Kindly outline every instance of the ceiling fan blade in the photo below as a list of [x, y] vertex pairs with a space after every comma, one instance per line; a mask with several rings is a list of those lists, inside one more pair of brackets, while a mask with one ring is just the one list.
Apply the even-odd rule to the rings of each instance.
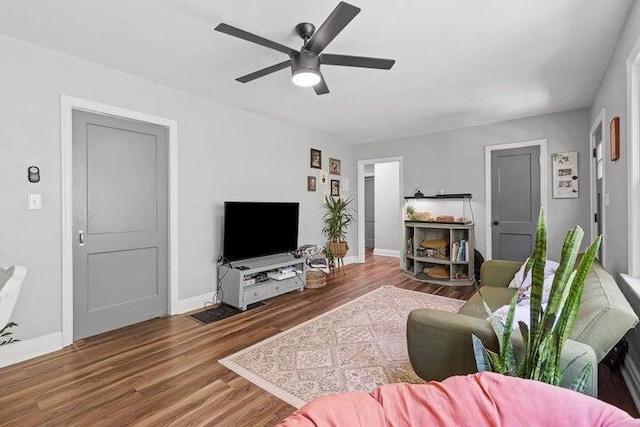
[[321, 80], [318, 84], [314, 86], [314, 89], [317, 95], [321, 95], [329, 93], [329, 89], [323, 76], [321, 74]]
[[221, 22], [215, 29], [217, 31], [255, 43], [262, 46], [276, 50], [291, 56], [299, 53], [300, 52], [280, 44], [256, 35]]
[[313, 35], [305, 47], [307, 49], [317, 54], [318, 54], [332, 41], [361, 10], [360, 8], [354, 6], [344, 2], [340, 2], [330, 15]]
[[267, 75], [285, 68], [290, 67], [291, 63], [291, 60], [287, 60], [280, 63], [273, 65], [241, 77], [237, 78], [236, 80], [242, 83], [246, 83], [256, 79]]
[[378, 58], [345, 55], [331, 54], [320, 54], [322, 65], [329, 65], [346, 66], [367, 68], [382, 69], [388, 70], [395, 64], [395, 60]]

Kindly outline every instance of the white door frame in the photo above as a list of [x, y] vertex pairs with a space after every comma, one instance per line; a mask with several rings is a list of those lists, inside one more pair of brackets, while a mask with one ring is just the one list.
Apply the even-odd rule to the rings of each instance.
[[169, 314], [177, 313], [178, 293], [178, 214], [177, 125], [176, 121], [83, 99], [61, 95], [61, 162], [62, 236], [61, 240], [62, 258], [62, 333], [63, 347], [73, 343], [73, 234], [72, 149], [72, 110], [79, 110], [126, 119], [135, 120], [167, 127], [169, 131], [168, 159], [169, 177], [169, 231], [168, 236], [169, 240], [168, 309]]
[[602, 125], [603, 172], [602, 170], [602, 208], [600, 214], [601, 218], [597, 218], [601, 225], [603, 238], [601, 246], [601, 258], [600, 262], [605, 266], [606, 250], [606, 234], [605, 230], [606, 224], [605, 218], [606, 214], [605, 210], [606, 206], [606, 181], [605, 177], [606, 171], [606, 158], [608, 143], [608, 126], [606, 126], [606, 109], [603, 108], [599, 113], [590, 129], [589, 138], [589, 146], [590, 196], [590, 232], [591, 242], [594, 241], [597, 235], [597, 225], [594, 221], [594, 217], [597, 210], [597, 191], [595, 182], [596, 176], [595, 158], [593, 156], [593, 151], [595, 148], [595, 141], [594, 134], [598, 125]]
[[491, 156], [493, 151], [534, 146], [540, 146], [540, 201], [541, 205], [546, 211], [548, 190], [547, 173], [547, 138], [532, 140], [499, 144], [489, 146], [485, 146], [485, 238], [485, 259], [489, 260], [492, 259], [492, 212], [491, 208], [492, 202], [491, 175]]
[[[399, 212], [402, 208], [403, 200], [403, 156], [395, 157], [379, 158], [364, 160], [359, 160], [357, 163], [357, 209], [360, 214], [357, 215], [357, 234], [358, 256], [358, 263], [365, 263], [365, 219], [364, 215], [365, 203], [365, 165], [369, 164], [399, 162], [399, 195], [398, 206]], [[401, 221], [398, 228], [402, 231], [403, 223], [403, 215], [400, 215]], [[401, 231], [400, 238], [399, 247], [402, 248], [403, 233]]]

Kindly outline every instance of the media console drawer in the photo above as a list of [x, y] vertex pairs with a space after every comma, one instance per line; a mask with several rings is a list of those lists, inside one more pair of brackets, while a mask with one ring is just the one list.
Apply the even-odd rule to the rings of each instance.
[[267, 286], [256, 286], [249, 288], [245, 289], [243, 293], [243, 300], [245, 304], [249, 304], [265, 299], [268, 295]]
[[279, 281], [274, 281], [268, 284], [268, 296], [274, 296], [289, 292], [298, 288], [304, 287], [304, 282], [303, 284], [298, 276], [286, 279]]

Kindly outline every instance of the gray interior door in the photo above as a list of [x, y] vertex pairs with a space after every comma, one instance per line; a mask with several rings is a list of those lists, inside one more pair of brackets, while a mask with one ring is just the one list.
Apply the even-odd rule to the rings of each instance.
[[79, 339], [167, 314], [168, 274], [168, 189], [167, 185], [168, 146], [167, 128], [160, 126], [79, 111], [73, 111], [73, 222], [74, 340]]
[[491, 184], [492, 192], [491, 196], [492, 246], [492, 259], [498, 259], [523, 261], [532, 253], [535, 242], [535, 229], [540, 206], [540, 150], [538, 145], [527, 147], [492, 151], [491, 166]]
[[365, 248], [375, 248], [375, 181], [373, 176], [369, 177], [365, 177]]

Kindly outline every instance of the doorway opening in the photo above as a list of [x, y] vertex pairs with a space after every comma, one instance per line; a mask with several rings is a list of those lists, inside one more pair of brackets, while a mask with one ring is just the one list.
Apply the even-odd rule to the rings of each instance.
[[[606, 189], [604, 158], [606, 135], [605, 119], [606, 115], [605, 109], [602, 109], [598, 115], [590, 131], [589, 138], [591, 156], [590, 161], [590, 203], [591, 213], [590, 217], [591, 229], [591, 242], [599, 235], [605, 235], [605, 207], [609, 204]], [[598, 251], [598, 258], [603, 265], [605, 265], [606, 247], [606, 242], [604, 239]]]
[[364, 263], [366, 248], [372, 248], [374, 255], [390, 256], [399, 258], [402, 239], [402, 217], [401, 212], [403, 199], [402, 194], [403, 184], [402, 157], [378, 158], [377, 159], [361, 160], [357, 162], [358, 199], [357, 208], [359, 213], [357, 217], [358, 231], [358, 263]]

